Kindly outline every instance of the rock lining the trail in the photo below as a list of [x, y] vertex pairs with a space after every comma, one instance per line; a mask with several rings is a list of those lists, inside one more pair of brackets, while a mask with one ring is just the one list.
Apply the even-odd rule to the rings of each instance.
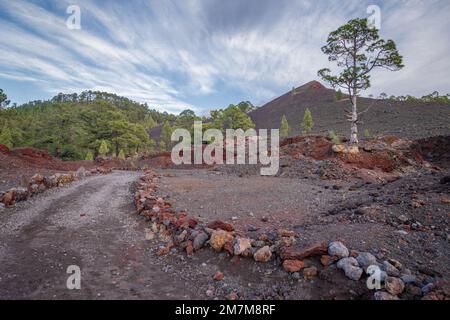
[[89, 176], [100, 174], [107, 174], [112, 172], [112, 169], [107, 169], [99, 167], [89, 170], [84, 169], [84, 167], [80, 167], [76, 172], [62, 173], [57, 173], [50, 176], [44, 176], [40, 174], [35, 174], [29, 179], [25, 177], [22, 178], [22, 187], [18, 187], [9, 189], [0, 193], [0, 211], [8, 207], [12, 207], [18, 202], [25, 201], [30, 198], [49, 189], [66, 185], [76, 180]]
[[[225, 251], [231, 256], [238, 256], [252, 258], [257, 262], [263, 263], [274, 260], [279, 261], [284, 270], [294, 275], [298, 275], [299, 271], [303, 271], [303, 279], [310, 280], [321, 275], [321, 272], [332, 266], [337, 270], [341, 269], [348, 279], [354, 281], [368, 281], [373, 271], [370, 267], [377, 267], [379, 271], [380, 286], [373, 296], [374, 300], [395, 300], [401, 298], [404, 293], [410, 293], [414, 291], [416, 296], [426, 298], [450, 298], [446, 293], [432, 294], [433, 286], [428, 284], [420, 288], [420, 284], [414, 281], [415, 277], [399, 261], [392, 259], [379, 262], [375, 256], [368, 252], [359, 252], [349, 249], [341, 241], [321, 242], [303, 247], [296, 245], [296, 232], [283, 229], [277, 230], [275, 240], [264, 234], [255, 239], [249, 238], [237, 231], [231, 223], [219, 220], [206, 224], [191, 217], [184, 211], [174, 211], [170, 202], [158, 196], [157, 191], [158, 187], [156, 181], [161, 176], [146, 168], [143, 175], [135, 185], [134, 203], [139, 214], [149, 219], [151, 223], [151, 232], [161, 241], [166, 244], [159, 249], [158, 255], [166, 255], [175, 247], [185, 250], [187, 255], [191, 255], [204, 247], [209, 246], [217, 252]], [[304, 259], [317, 259], [323, 270], [313, 265], [306, 266]]]

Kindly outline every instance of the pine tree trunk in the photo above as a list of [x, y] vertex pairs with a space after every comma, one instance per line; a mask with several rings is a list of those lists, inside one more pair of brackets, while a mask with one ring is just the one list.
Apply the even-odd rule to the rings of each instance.
[[356, 94], [353, 94], [352, 103], [352, 110], [351, 129], [350, 144], [356, 145], [359, 143], [358, 138], [358, 132], [357, 123], [358, 119], [357, 108], [357, 98]]

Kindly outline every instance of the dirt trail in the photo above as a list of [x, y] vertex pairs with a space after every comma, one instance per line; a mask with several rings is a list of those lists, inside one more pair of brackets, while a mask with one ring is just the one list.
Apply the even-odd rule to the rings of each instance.
[[[127, 172], [115, 172], [111, 175], [91, 177], [63, 188], [51, 190], [15, 208], [4, 211], [0, 216], [0, 299], [157, 299], [188, 299], [197, 297], [185, 281], [163, 271], [164, 265], [155, 259], [144, 237], [145, 222], [137, 217], [134, 211], [129, 190], [131, 183], [137, 179], [139, 173]], [[69, 265], [78, 265], [81, 269], [81, 290], [67, 290], [66, 282], [69, 275], [66, 272]]]

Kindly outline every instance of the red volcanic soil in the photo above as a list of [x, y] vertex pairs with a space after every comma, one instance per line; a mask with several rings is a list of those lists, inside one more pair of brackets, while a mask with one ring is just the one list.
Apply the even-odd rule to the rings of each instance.
[[20, 185], [21, 176], [30, 177], [37, 173], [45, 175], [49, 175], [58, 172], [75, 171], [82, 166], [88, 169], [92, 168], [96, 166], [93, 161], [87, 161], [65, 162], [55, 158], [45, 151], [32, 148], [19, 148], [11, 150], [4, 145], [0, 144], [0, 185], [1, 189], [5, 188], [14, 187]]

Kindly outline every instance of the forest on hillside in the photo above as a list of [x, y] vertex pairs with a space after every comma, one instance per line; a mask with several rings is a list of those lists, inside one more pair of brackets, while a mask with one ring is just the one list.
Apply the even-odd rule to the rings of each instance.
[[[49, 151], [53, 155], [64, 160], [73, 160], [92, 159], [98, 156], [126, 157], [138, 154], [147, 154], [168, 149], [171, 143], [170, 139], [172, 131], [176, 128], [184, 128], [192, 131], [193, 120], [209, 120], [208, 127], [214, 127], [222, 129], [231, 128], [249, 128], [255, 126], [246, 114], [255, 108], [250, 102], [244, 102], [211, 112], [211, 118], [199, 117], [191, 110], [186, 110], [177, 115], [161, 112], [151, 108], [146, 104], [138, 103], [127, 98], [104, 92], [86, 91], [79, 94], [59, 94], [48, 101], [34, 101], [19, 106], [15, 105], [8, 107], [9, 102], [6, 95], [2, 90], [2, 108], [0, 108], [0, 143], [12, 148], [23, 147], [32, 147]], [[152, 141], [147, 131], [159, 125], [163, 127], [159, 142]]]

